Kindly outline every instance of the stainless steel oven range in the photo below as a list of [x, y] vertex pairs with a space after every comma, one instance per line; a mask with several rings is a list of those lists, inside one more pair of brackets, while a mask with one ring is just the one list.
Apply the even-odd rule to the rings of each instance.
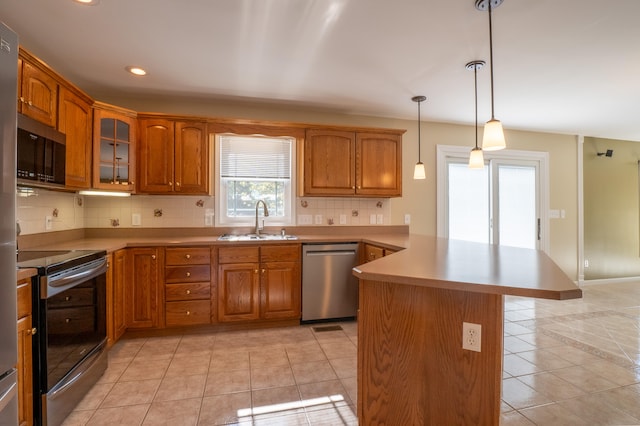
[[34, 402], [34, 424], [53, 426], [61, 424], [66, 417], [105, 371], [107, 365], [106, 342], [106, 251], [77, 250], [73, 251], [19, 251], [18, 256], [18, 268], [37, 268], [38, 274], [34, 287], [34, 326], [38, 331], [33, 342]]

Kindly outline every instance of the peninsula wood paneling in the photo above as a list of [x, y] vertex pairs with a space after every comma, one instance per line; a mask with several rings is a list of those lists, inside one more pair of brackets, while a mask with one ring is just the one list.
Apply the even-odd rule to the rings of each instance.
[[[499, 425], [502, 364], [503, 296], [382, 282], [361, 280], [358, 331], [358, 409], [360, 425]], [[482, 326], [482, 353], [462, 349], [462, 322], [476, 323]]]

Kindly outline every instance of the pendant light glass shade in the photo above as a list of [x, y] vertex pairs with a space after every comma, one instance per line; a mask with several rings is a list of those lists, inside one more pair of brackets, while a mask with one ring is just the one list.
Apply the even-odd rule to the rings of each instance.
[[498, 150], [506, 148], [506, 143], [503, 128], [501, 122], [495, 118], [494, 111], [494, 77], [492, 28], [492, 9], [502, 4], [503, 0], [475, 0], [476, 9], [482, 11], [488, 11], [489, 25], [490, 72], [491, 92], [491, 119], [485, 124], [482, 148], [488, 151]]
[[506, 146], [503, 128], [501, 122], [496, 119], [490, 119], [485, 125], [482, 145], [482, 149], [488, 151], [492, 151], [497, 150], [504, 149]]
[[468, 167], [471, 169], [483, 169], [485, 165], [484, 162], [483, 149], [476, 147], [471, 150]]
[[425, 167], [420, 158], [421, 144], [421, 134], [420, 107], [420, 103], [426, 100], [426, 96], [415, 96], [410, 99], [418, 104], [418, 161], [414, 168], [414, 180], [421, 180], [426, 179], [426, 174]]

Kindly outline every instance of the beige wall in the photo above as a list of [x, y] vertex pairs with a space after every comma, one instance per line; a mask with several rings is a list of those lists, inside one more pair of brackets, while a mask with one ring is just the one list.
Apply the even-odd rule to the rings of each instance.
[[[414, 120], [368, 117], [332, 113], [282, 106], [256, 103], [216, 102], [188, 99], [109, 97], [114, 95], [99, 96], [91, 94], [103, 101], [142, 112], [158, 112], [204, 116], [254, 119], [342, 125], [365, 126], [407, 129], [403, 139], [403, 197], [389, 200], [384, 206], [385, 224], [399, 225], [404, 223], [405, 214], [411, 214], [411, 233], [430, 235], [436, 235], [436, 145], [462, 145], [471, 147], [474, 140], [473, 126], [423, 122], [421, 130], [422, 146], [422, 158], [427, 170], [427, 180], [417, 181], [412, 180], [413, 167], [417, 159], [417, 124]], [[577, 280], [577, 155], [576, 141], [574, 136], [515, 131], [506, 131], [508, 147], [514, 149], [549, 152], [550, 164], [550, 209], [565, 209], [565, 218], [551, 221], [550, 255], [572, 280]]]
[[[640, 145], [636, 142], [594, 138], [585, 138], [583, 155], [584, 163], [584, 216], [585, 220], [584, 243], [584, 257], [589, 263], [589, 267], [585, 267], [585, 279], [598, 279], [640, 276], [640, 250], [638, 164], [640, 157]], [[597, 156], [597, 152], [604, 152], [608, 149], [614, 149], [613, 157]]]

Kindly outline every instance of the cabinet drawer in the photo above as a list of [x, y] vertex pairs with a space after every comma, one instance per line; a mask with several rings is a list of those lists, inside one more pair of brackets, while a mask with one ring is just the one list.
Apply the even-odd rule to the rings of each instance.
[[191, 283], [169, 284], [165, 285], [165, 294], [167, 302], [174, 301], [182, 301], [200, 299], [210, 299], [210, 290], [211, 286], [209, 282], [199, 282], [197, 283]]
[[219, 249], [219, 263], [223, 264], [226, 263], [252, 263], [259, 262], [259, 247], [224, 247]]
[[174, 301], [166, 303], [166, 326], [172, 326], [206, 324], [210, 323], [211, 310], [210, 301], [208, 300], [196, 301]]
[[293, 245], [272, 245], [262, 246], [260, 258], [261, 262], [284, 261], [299, 261], [300, 255], [300, 245], [295, 244]]
[[94, 297], [94, 293], [93, 288], [87, 287], [83, 288], [79, 287], [69, 289], [58, 295], [49, 298], [47, 303], [49, 308], [63, 308], [81, 306], [93, 305]]
[[17, 287], [17, 320], [27, 316], [32, 314], [32, 290], [31, 281], [26, 282], [21, 284]]
[[182, 282], [191, 282], [210, 281], [210, 265], [188, 265], [186, 266], [167, 266], [165, 269], [165, 282], [169, 283]]
[[209, 248], [190, 248], [182, 247], [180, 248], [167, 248], [165, 254], [165, 261], [166, 265], [182, 265], [205, 264], [210, 264], [210, 252]]
[[94, 331], [95, 327], [94, 319], [96, 315], [94, 307], [93, 306], [83, 307], [49, 310], [47, 321], [48, 333], [56, 335], [60, 334], [73, 336], [77, 334]]

